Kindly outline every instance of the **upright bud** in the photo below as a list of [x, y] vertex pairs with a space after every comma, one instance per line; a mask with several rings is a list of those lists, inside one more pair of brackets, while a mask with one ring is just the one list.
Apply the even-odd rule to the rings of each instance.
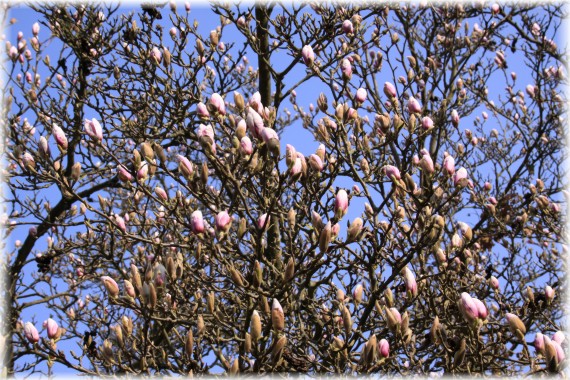
[[341, 219], [347, 213], [348, 209], [348, 196], [345, 190], [344, 189], [340, 189], [337, 193], [335, 200], [334, 207], [335, 211], [335, 215], [337, 219]]
[[313, 63], [315, 58], [315, 55], [311, 46], [309, 45], [305, 45], [302, 49], [302, 56], [304, 63], [308, 66], [312, 66]]
[[273, 299], [272, 307], [271, 312], [272, 326], [274, 330], [279, 331], [283, 330], [284, 328], [284, 313], [282, 308], [278, 300], [277, 299]]

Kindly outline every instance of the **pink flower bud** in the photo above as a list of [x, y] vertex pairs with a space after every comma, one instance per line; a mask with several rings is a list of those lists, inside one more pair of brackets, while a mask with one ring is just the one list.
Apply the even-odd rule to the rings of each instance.
[[63, 150], [67, 150], [68, 145], [68, 141], [66, 136], [64, 132], [57, 124], [53, 124], [52, 128], [52, 132], [56, 141], [57, 145]]
[[344, 215], [346, 215], [348, 208], [348, 196], [345, 190], [344, 189], [340, 189], [337, 193], [334, 204], [335, 214], [337, 218], [337, 219], [341, 219]]
[[458, 305], [459, 309], [463, 316], [465, 320], [469, 323], [477, 319], [479, 315], [479, 311], [476, 304], [471, 296], [467, 293], [463, 292], [461, 295], [461, 299], [459, 300]]
[[258, 218], [257, 225], [259, 229], [263, 229], [269, 226], [270, 220], [270, 216], [269, 216], [265, 213]]
[[101, 276], [100, 278], [104, 285], [111, 298], [115, 298], [118, 296], [119, 292], [119, 288], [115, 280], [108, 276]]
[[41, 156], [46, 158], [49, 157], [50, 153], [49, 146], [47, 139], [43, 136], [41, 136], [38, 144], [39, 150], [39, 152]]
[[389, 348], [390, 350], [389, 342], [385, 339], [381, 339], [379, 343], [378, 344], [378, 350], [380, 354], [383, 358], [385, 358], [389, 357]]
[[423, 155], [419, 163], [419, 166], [426, 172], [430, 174], [434, 173], [435, 169], [433, 161], [430, 155], [428, 154], [424, 154], [426, 155]]
[[395, 87], [392, 83], [388, 82], [385, 82], [383, 89], [384, 92], [386, 96], [390, 98], [394, 98], [397, 96], [397, 92]]
[[558, 342], [556, 343], [562, 344], [565, 339], [565, 336], [563, 332], [562, 331], [558, 331], [553, 335], [552, 340]]
[[536, 97], [535, 96], [535, 86], [530, 84], [526, 86], [526, 91], [528, 95], [532, 98]]
[[548, 284], [545, 288], [545, 296], [548, 303], [552, 302], [553, 298], [554, 300], [555, 293], [554, 289], [550, 286]]
[[478, 299], [476, 298], [472, 298], [472, 299], [476, 306], [478, 311], [478, 318], [484, 320], [486, 319], [488, 315], [488, 311], [484, 303]]
[[40, 26], [38, 22], [37, 22], [32, 25], [32, 32], [34, 36], [38, 36], [40, 30]]
[[539, 332], [535, 335], [534, 346], [537, 352], [538, 352], [544, 355], [545, 353], [545, 347], [544, 338], [543, 334]]
[[37, 343], [40, 339], [38, 331], [34, 325], [30, 322], [26, 322], [24, 326], [24, 334], [27, 340], [31, 343]]
[[142, 161], [137, 171], [137, 180], [142, 181], [146, 180], [148, 177], [148, 172], [149, 170], [148, 165], [146, 161]]
[[364, 103], [365, 102], [367, 97], [367, 93], [366, 89], [362, 88], [359, 88], [356, 93], [356, 94], [355, 98], [357, 102], [362, 103]]
[[47, 320], [43, 322], [43, 327], [46, 329], [47, 333], [49, 339], [53, 339], [57, 338], [59, 334], [58, 335], [59, 328], [57, 322], [51, 318], [48, 318]]
[[167, 200], [168, 199], [168, 195], [165, 190], [161, 187], [156, 186], [158, 187], [155, 188], [155, 192], [159, 198], [163, 200]]
[[197, 234], [204, 233], [205, 229], [202, 212], [199, 210], [195, 210], [191, 215], [191, 228], [194, 233]]
[[399, 312], [396, 308], [393, 307], [389, 309], [389, 310], [394, 318], [399, 325], [402, 321], [402, 318], [400, 313]]
[[212, 106], [219, 114], [224, 115], [226, 114], [225, 105], [223, 98], [217, 93], [213, 93], [210, 98], [210, 101], [209, 101]]
[[444, 158], [443, 165], [444, 172], [448, 175], [453, 175], [455, 172], [455, 161], [453, 157], [449, 155]]
[[28, 152], [25, 152], [22, 156], [22, 162], [25, 167], [28, 167], [35, 168], [35, 160], [33, 156]]
[[492, 276], [491, 276], [490, 280], [490, 284], [493, 289], [499, 289], [499, 281], [496, 277]]
[[363, 291], [363, 285], [359, 283], [360, 284], [357, 284], [353, 290], [352, 294], [355, 301], [355, 302], [359, 303], [362, 301]]
[[237, 20], [237, 25], [242, 28], [244, 28], [246, 25], [246, 21], [244, 16], [240, 16]]
[[491, 8], [492, 14], [495, 15], [499, 13], [500, 9], [500, 8], [499, 4], [495, 3], [491, 6]]
[[154, 63], [158, 65], [161, 62], [162, 54], [159, 49], [158, 47], [153, 47], [150, 54], [151, 59]]
[[532, 34], [535, 34], [533, 35], [538, 36], [540, 34], [541, 28], [539, 24], [535, 22], [536, 23], [533, 23], [531, 30]]
[[124, 233], [126, 233], [126, 224], [124, 218], [117, 214], [114, 215], [116, 226]]
[[422, 120], [421, 124], [423, 129], [425, 130], [429, 130], [433, 128], [434, 124], [433, 120], [430, 117], [426, 116], [427, 117], [423, 117]]
[[98, 120], [94, 118], [90, 120], [85, 120], [84, 127], [86, 133], [93, 139], [97, 142], [101, 142], [103, 138], [103, 134], [102, 127], [98, 121]]
[[184, 176], [184, 177], [188, 179], [191, 178], [194, 172], [193, 165], [187, 158], [181, 155], [177, 156], [179, 163], [179, 170]]
[[409, 112], [412, 113], [421, 113], [421, 107], [418, 101], [415, 97], [411, 96], [408, 100], [407, 107]]
[[227, 232], [229, 229], [231, 225], [231, 218], [227, 211], [220, 211], [215, 217], [215, 225], [217, 230], [220, 231]]
[[394, 166], [391, 165], [387, 165], [383, 167], [383, 169], [387, 177], [391, 179], [393, 181], [402, 179], [401, 178], [401, 177], [399, 169]]
[[524, 324], [519, 317], [511, 313], [506, 313], [506, 318], [510, 329], [513, 334], [517, 333], [516, 332], [516, 331], [520, 331], [523, 335], [526, 333], [526, 328]]
[[350, 80], [352, 76], [352, 68], [351, 64], [349, 60], [345, 58], [345, 59], [342, 60], [341, 65], [342, 76], [344, 80]]
[[453, 178], [454, 185], [460, 187], [464, 187], [467, 185], [468, 181], [468, 176], [467, 171], [465, 168], [461, 167], [454, 173]]
[[313, 155], [309, 156], [309, 164], [313, 170], [317, 171], [318, 172], [322, 171], [324, 167], [324, 165], [320, 157], [316, 154], [311, 154]]
[[302, 57], [304, 62], [307, 66], [311, 66], [313, 64], [315, 57], [315, 55], [311, 46], [309, 45], [305, 45], [302, 49]]
[[451, 119], [454, 126], [457, 127], [459, 124], [460, 118], [457, 111], [454, 108], [451, 113]]
[[261, 138], [261, 134], [265, 126], [264, 125], [262, 117], [252, 108], [249, 108], [247, 113], [246, 120], [246, 124], [253, 137], [259, 139]]
[[275, 130], [271, 128], [266, 127], [262, 130], [261, 135], [262, 139], [267, 145], [271, 150], [277, 149], [278, 151], [279, 145], [279, 138], [276, 131]]
[[284, 312], [278, 300], [274, 298], [272, 304], [271, 314], [272, 326], [276, 331], [280, 331], [284, 329]]
[[551, 341], [551, 344], [555, 347], [557, 356], [557, 360], [559, 364], [560, 363], [565, 360], [565, 355], [564, 351], [562, 347], [559, 343], [555, 341]]
[[243, 155], [251, 155], [253, 152], [253, 148], [252, 143], [249, 137], [248, 136], [244, 136], [240, 141], [240, 150]]
[[196, 110], [198, 117], [202, 119], [208, 119], [210, 116], [209, 112], [205, 104], [201, 102], [199, 103], [198, 104]]
[[176, 27], [172, 27], [169, 31], [169, 33], [173, 39], [177, 36], [178, 30]]
[[354, 32], [354, 28], [352, 22], [349, 20], [345, 20], [342, 25], [342, 29], [345, 34], [353, 34]]
[[404, 277], [404, 281], [407, 292], [411, 292], [410, 293], [412, 297], [413, 298], [417, 296], [417, 283], [414, 275], [412, 271], [406, 266], [402, 271], [403, 277]]
[[11, 46], [9, 50], [9, 56], [10, 56], [12, 60], [16, 60], [18, 57], [18, 50], [16, 46]]

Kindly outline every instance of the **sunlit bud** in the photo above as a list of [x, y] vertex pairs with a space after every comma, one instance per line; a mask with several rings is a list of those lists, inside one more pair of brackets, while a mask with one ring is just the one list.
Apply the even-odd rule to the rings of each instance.
[[191, 226], [192, 230], [195, 234], [199, 234], [204, 232], [205, 230], [204, 222], [202, 212], [199, 210], [195, 210], [191, 215]]
[[178, 31], [178, 29], [176, 27], [172, 27], [169, 31], [170, 36], [174, 39], [175, 38], [176, 38]]
[[94, 118], [90, 120], [85, 120], [84, 127], [86, 133], [93, 139], [97, 142], [101, 142], [103, 138], [103, 133], [102, 128], [99, 122]]
[[485, 181], [484, 186], [485, 191], [490, 191], [492, 188], [492, 184], [488, 182], [486, 182]]
[[350, 80], [352, 76], [352, 67], [350, 61], [351, 60], [344, 58], [341, 62], [341, 66], [342, 76], [344, 80]]
[[137, 171], [137, 180], [142, 181], [146, 180], [148, 177], [149, 169], [148, 165], [146, 161], [142, 161]]
[[60, 334], [58, 334], [59, 330], [59, 328], [57, 322], [51, 318], [48, 318], [47, 320], [43, 322], [43, 327], [46, 329], [47, 333], [49, 339], [54, 339], [58, 338]]
[[222, 231], [227, 232], [231, 226], [232, 219], [231, 218], [227, 211], [220, 211], [215, 217], [215, 222], [216, 228], [218, 231]]
[[111, 298], [115, 298], [118, 296], [119, 292], [119, 288], [115, 280], [108, 276], [101, 276], [100, 278], [104, 285]]
[[548, 284], [545, 288], [545, 296], [547, 303], [550, 303], [554, 299], [555, 293], [554, 289], [550, 286]]
[[212, 125], [208, 124], [209, 125], [200, 124], [198, 130], [198, 136], [207, 144], [211, 145], [215, 145], [214, 142], [215, 140], [214, 135], [214, 131]]
[[516, 336], [518, 336], [517, 331], [519, 331], [524, 335], [526, 332], [526, 328], [524, 324], [521, 319], [517, 316], [511, 313], [506, 313], [506, 318], [510, 329], [512, 333]]
[[80, 178], [81, 172], [81, 163], [79, 162], [77, 162], [73, 165], [72, 166], [70, 176], [71, 179], [76, 181]]
[[363, 285], [361, 284], [357, 284], [353, 290], [353, 293], [352, 293], [355, 303], [358, 304], [362, 301], [363, 293]]
[[328, 247], [332, 238], [332, 228], [331, 223], [329, 220], [322, 230], [319, 237], [319, 245], [320, 253], [325, 255], [326, 251], [327, 253]]
[[258, 218], [257, 223], [258, 229], [260, 229], [260, 230], [268, 227], [270, 223], [271, 217], [264, 213]]
[[395, 44], [399, 41], [399, 34], [395, 32], [391, 35], [391, 41], [394, 45]]
[[393, 181], [400, 180], [401, 178], [400, 172], [398, 168], [394, 166], [390, 165], [387, 165], [383, 167], [384, 174]]
[[536, 97], [535, 96], [535, 93], [536, 89], [534, 85], [529, 84], [529, 85], [526, 86], [526, 91], [528, 95], [532, 98]]
[[536, 23], [533, 23], [531, 30], [532, 33], [537, 36], [540, 34], [541, 28], [539, 24], [535, 22]]
[[261, 138], [261, 134], [264, 128], [263, 118], [252, 108], [250, 107], [248, 110], [246, 118], [246, 124], [249, 130], [254, 138]]
[[271, 314], [272, 326], [274, 330], [279, 331], [283, 330], [284, 328], [284, 313], [282, 308], [278, 300], [277, 299], [273, 299]]
[[335, 214], [335, 215], [337, 219], [341, 219], [347, 213], [348, 209], [348, 196], [345, 190], [344, 189], [340, 189], [337, 193], [334, 204]]
[[40, 26], [38, 22], [37, 22], [32, 25], [32, 32], [34, 36], [38, 36], [40, 30]]
[[496, 277], [492, 276], [491, 277], [489, 281], [490, 282], [490, 286], [494, 289], [498, 290], [499, 288], [499, 281]]
[[279, 362], [282, 356], [284, 348], [285, 347], [287, 343], [287, 339], [285, 335], [282, 335], [277, 341], [273, 347], [271, 353], [271, 357], [274, 364]]
[[68, 146], [68, 141], [66, 136], [64, 132], [58, 125], [54, 123], [52, 126], [52, 132], [56, 141], [57, 145], [62, 149], [60, 150], [66, 151]]
[[467, 185], [468, 181], [468, 176], [467, 171], [465, 168], [461, 167], [454, 173], [453, 178], [454, 185], [458, 187], [464, 187]]
[[222, 115], [226, 115], [225, 104], [223, 98], [217, 93], [213, 93], [210, 98], [209, 103], [214, 110], [218, 113]]
[[419, 166], [426, 172], [430, 174], [435, 172], [435, 169], [433, 161], [430, 155], [428, 154], [424, 154], [426, 155], [423, 155], [419, 163]]
[[354, 33], [354, 28], [352, 22], [349, 20], [345, 20], [342, 25], [342, 29], [345, 34], [350, 34]]
[[200, 102], [201, 103], [198, 103], [196, 110], [198, 117], [199, 117], [204, 120], [209, 118], [210, 116], [207, 107], [204, 103]]
[[312, 66], [313, 63], [315, 58], [315, 55], [311, 46], [309, 45], [305, 45], [302, 49], [302, 56], [304, 63], [308, 66]]
[[124, 290], [127, 296], [134, 298], [136, 297], [135, 289], [131, 282], [127, 280], [124, 280]]
[[383, 90], [386, 96], [390, 98], [395, 98], [397, 95], [396, 89], [394, 85], [393, 84], [389, 82], [385, 82], [384, 85]]
[[153, 62], [157, 65], [161, 63], [162, 58], [162, 54], [159, 49], [158, 47], [153, 47], [150, 53], [150, 57], [152, 62]]
[[392, 307], [393, 308], [387, 308], [385, 309], [387, 325], [390, 330], [395, 333], [399, 330], [401, 322], [402, 322], [402, 318], [399, 312], [396, 308]]
[[455, 172], [455, 161], [453, 157], [449, 155], [447, 155], [444, 159], [443, 164], [443, 168], [444, 172], [448, 175], [453, 175]]
[[565, 355], [564, 350], [560, 344], [556, 341], [552, 340], [551, 343], [555, 348], [556, 352], [556, 359], [558, 363], [560, 363], [565, 360]]
[[129, 182], [133, 180], [133, 176], [130, 173], [123, 165], [119, 165], [117, 168], [117, 174], [119, 179], [124, 182]]
[[186, 1], [185, 4], [185, 8], [186, 12], [190, 12], [191, 8], [190, 2], [188, 1]]
[[453, 124], [453, 125], [457, 127], [459, 124], [460, 118], [457, 111], [454, 108], [451, 113], [451, 120]]
[[318, 172], [322, 171], [324, 167], [324, 165], [320, 157], [316, 154], [311, 154], [313, 155], [309, 156], [309, 164], [312, 169]]
[[240, 16], [237, 20], [237, 25], [242, 28], [244, 28], [246, 25], [246, 21], [244, 16]]
[[492, 14], [495, 15], [499, 13], [500, 9], [500, 8], [499, 4], [495, 3], [491, 6], [491, 8]]
[[358, 217], [358, 218], [354, 219], [350, 225], [347, 232], [347, 242], [356, 241], [362, 231], [363, 221], [362, 219]]
[[322, 230], [323, 226], [324, 226], [321, 217], [316, 211], [312, 210], [311, 213], [311, 222], [314, 228], [318, 231]]
[[179, 171], [183, 174], [185, 178], [190, 179], [193, 175], [194, 171], [193, 164], [185, 157], [181, 155], [177, 156], [179, 163]]
[[471, 296], [467, 293], [463, 292], [459, 301], [458, 302], [458, 307], [464, 318], [467, 322], [471, 322], [477, 319], [479, 315], [479, 311], [476, 304]]
[[390, 350], [389, 342], [385, 339], [381, 339], [379, 343], [378, 344], [378, 351], [383, 358], [388, 358], [389, 356], [389, 348]]
[[409, 112], [412, 113], [421, 113], [421, 107], [418, 101], [415, 97], [411, 96], [408, 100], [407, 107]]
[[240, 152], [244, 155], [251, 155], [253, 152], [253, 148], [252, 143], [249, 137], [247, 136], [243, 136], [240, 141]]
[[26, 322], [23, 329], [26, 339], [31, 343], [37, 343], [40, 339], [38, 331], [34, 325], [30, 322]]
[[537, 352], [542, 353], [540, 354], [545, 355], [545, 348], [544, 337], [542, 333], [538, 332], [535, 336], [534, 342], [534, 346]]
[[257, 342], [257, 341], [261, 336], [261, 329], [262, 331], [261, 320], [259, 314], [255, 309], [252, 314], [250, 325], [250, 328], [251, 338], [253, 342]]
[[406, 289], [412, 297], [416, 297], [417, 295], [417, 283], [414, 274], [407, 266], [403, 268], [402, 273], [403, 276]]
[[560, 344], [561, 344], [564, 342], [565, 338], [564, 332], [562, 331], [558, 331], [553, 335], [552, 340]]
[[422, 127], [424, 130], [428, 130], [432, 129], [434, 124], [432, 119], [429, 117], [427, 116], [422, 118], [421, 123]]
[[488, 311], [484, 303], [483, 302], [476, 298], [472, 298], [472, 299], [475, 304], [477, 308], [478, 314], [478, 318], [484, 320], [486, 319], [488, 315]]
[[126, 224], [124, 218], [117, 214], [114, 215], [116, 226], [124, 233], [126, 233]]
[[366, 89], [362, 88], [359, 88], [356, 93], [355, 97], [356, 101], [360, 103], [364, 103], [365, 102], [367, 97], [367, 93]]

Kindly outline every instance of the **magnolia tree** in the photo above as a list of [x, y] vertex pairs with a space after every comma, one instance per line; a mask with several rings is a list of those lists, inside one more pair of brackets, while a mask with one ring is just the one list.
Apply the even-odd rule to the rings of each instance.
[[6, 39], [4, 104], [5, 194], [7, 247], [4, 334], [4, 373], [144, 374], [149, 375], [285, 372], [351, 374], [471, 374], [502, 375], [559, 372], [565, 367], [565, 340], [563, 320], [565, 199], [563, 133], [567, 54], [559, 41], [564, 5], [424, 4], [270, 4], [246, 5], [212, 4], [208, 14], [218, 24], [203, 31], [188, 4], [138, 5], [131, 11], [96, 5], [32, 5], [33, 26]]

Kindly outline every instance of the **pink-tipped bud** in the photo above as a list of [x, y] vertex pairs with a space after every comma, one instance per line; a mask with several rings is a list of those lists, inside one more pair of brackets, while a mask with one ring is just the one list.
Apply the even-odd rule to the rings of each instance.
[[158, 185], [155, 189], [155, 193], [159, 198], [163, 200], [167, 200], [168, 199], [168, 195], [166, 191], [161, 187], [158, 187]]
[[205, 227], [202, 212], [199, 210], [195, 210], [191, 215], [191, 228], [194, 233], [197, 234], [203, 233], [205, 231]]
[[309, 156], [309, 164], [312, 169], [318, 172], [320, 172], [324, 169], [324, 165], [320, 157], [316, 154], [311, 154], [313, 155]]
[[392, 83], [388, 82], [385, 82], [383, 89], [384, 92], [386, 96], [390, 98], [394, 98], [397, 96], [397, 92], [395, 87]]
[[545, 353], [545, 347], [544, 338], [543, 334], [539, 332], [535, 335], [534, 346], [537, 352], [541, 353], [543, 356]]
[[194, 172], [193, 164], [185, 157], [181, 155], [177, 156], [179, 163], [179, 171], [183, 174], [185, 178], [189, 179], [193, 176]]
[[499, 281], [496, 277], [492, 276], [491, 277], [489, 281], [490, 285], [493, 289], [499, 290]]
[[305, 45], [302, 49], [302, 56], [304, 63], [308, 66], [312, 66], [313, 63], [315, 59], [315, 55], [311, 46], [309, 45]]
[[354, 300], [357, 304], [361, 302], [362, 301], [363, 293], [363, 285], [359, 283], [360, 284], [357, 284], [353, 290], [353, 298]]
[[117, 173], [119, 180], [121, 180], [123, 182], [129, 182], [133, 180], [133, 176], [130, 173], [123, 165], [119, 165], [117, 168]]
[[247, 113], [246, 120], [246, 124], [251, 133], [254, 138], [261, 138], [261, 134], [264, 128], [263, 118], [252, 108], [249, 108]]
[[37, 22], [32, 25], [32, 32], [34, 36], [38, 36], [40, 30], [40, 26], [38, 22]]
[[518, 330], [519, 331], [524, 335], [526, 332], [526, 328], [524, 324], [521, 319], [517, 316], [511, 313], [506, 313], [506, 317], [509, 327], [509, 328], [513, 334], [516, 334]]
[[401, 178], [400, 172], [398, 168], [394, 166], [390, 165], [386, 165], [383, 169], [386, 176], [392, 180], [393, 181], [400, 180]]
[[433, 120], [430, 117], [426, 116], [427, 117], [423, 117], [422, 120], [421, 124], [423, 129], [425, 130], [429, 130], [433, 128], [434, 124]]
[[275, 152], [279, 152], [279, 138], [277, 133], [274, 129], [266, 127], [262, 130], [261, 135], [262, 140], [263, 140], [270, 150]]
[[455, 161], [453, 157], [449, 155], [445, 157], [443, 163], [443, 169], [446, 174], [451, 176], [452, 175], [455, 173]]
[[209, 102], [212, 108], [218, 113], [222, 115], [226, 114], [225, 104], [223, 98], [217, 93], [213, 93], [210, 98]]
[[251, 139], [247, 136], [244, 136], [240, 141], [240, 152], [244, 155], [251, 155], [253, 152], [253, 148]]
[[564, 342], [565, 338], [565, 336], [563, 332], [562, 331], [558, 331], [553, 335], [552, 340], [557, 342], [557, 343], [561, 344]]
[[40, 339], [38, 331], [34, 325], [30, 322], [26, 322], [24, 326], [24, 334], [27, 340], [31, 343], [37, 343]]
[[156, 65], [160, 64], [162, 57], [162, 53], [161, 53], [159, 48], [157, 47], [153, 47], [150, 53], [150, 57], [152, 62], [154, 62]]
[[344, 189], [340, 189], [337, 193], [334, 204], [335, 214], [336, 215], [337, 219], [341, 219], [347, 213], [348, 209], [348, 196], [345, 190]]
[[460, 118], [458, 113], [454, 108], [451, 113], [451, 119], [452, 123], [456, 128], [459, 124]]
[[378, 350], [380, 354], [383, 358], [387, 358], [389, 357], [389, 353], [390, 347], [389, 342], [385, 339], [381, 339], [379, 343], [378, 344]]
[[413, 298], [417, 296], [417, 283], [414, 275], [412, 271], [406, 266], [402, 271], [403, 276], [406, 289], [412, 297]]
[[101, 276], [100, 278], [104, 285], [111, 298], [115, 298], [118, 296], [119, 292], [119, 288], [115, 280], [108, 276]]
[[68, 141], [66, 136], [64, 132], [57, 124], [53, 124], [52, 129], [53, 135], [55, 139], [58, 146], [63, 150], [67, 150], [68, 146]]
[[207, 106], [203, 103], [201, 102], [199, 103], [198, 104], [196, 110], [198, 117], [205, 120], [209, 118], [210, 116]]
[[407, 107], [409, 112], [412, 113], [421, 113], [422, 109], [420, 104], [416, 98], [412, 96], [408, 99]]
[[367, 97], [367, 93], [366, 89], [362, 88], [359, 88], [356, 93], [355, 98], [355, 100], [359, 103], [363, 103], [366, 101]]
[[435, 172], [435, 169], [433, 161], [430, 155], [428, 154], [424, 154], [426, 155], [423, 155], [419, 163], [419, 166], [427, 173], [431, 174]]
[[227, 211], [220, 211], [215, 217], [215, 225], [217, 230], [220, 231], [227, 232], [231, 226], [231, 218]]
[[354, 28], [352, 22], [349, 20], [344, 20], [343, 24], [342, 25], [342, 29], [345, 34], [353, 34], [354, 32]]
[[478, 318], [485, 320], [487, 317], [489, 313], [488, 314], [488, 310], [483, 302], [476, 298], [472, 298], [477, 308], [478, 312]]
[[476, 304], [471, 296], [467, 292], [463, 292], [460, 299], [458, 303], [458, 307], [464, 318], [469, 323], [477, 319], [479, 315], [479, 311]]
[[526, 86], [526, 91], [528, 95], [532, 98], [536, 97], [535, 96], [535, 86], [530, 84]]
[[170, 36], [174, 39], [175, 38], [176, 38], [178, 31], [178, 29], [176, 27], [172, 27], [169, 31]]
[[495, 15], [499, 13], [500, 9], [500, 5], [496, 3], [494, 3], [491, 7], [492, 14]]
[[137, 180], [142, 181], [146, 180], [148, 177], [149, 168], [147, 163], [146, 161], [142, 161], [137, 171]]
[[271, 314], [272, 326], [274, 330], [278, 331], [282, 331], [284, 328], [284, 313], [282, 308], [278, 300], [274, 298], [273, 301], [272, 305]]
[[126, 223], [124, 219], [124, 218], [117, 214], [114, 215], [116, 226], [124, 233], [126, 233], [127, 229], [126, 228]]
[[49, 339], [54, 339], [58, 338], [59, 334], [59, 327], [56, 321], [51, 318], [48, 318], [47, 320], [43, 322], [43, 326], [46, 330]]
[[84, 127], [86, 133], [93, 139], [97, 142], [101, 142], [103, 138], [103, 134], [102, 127], [98, 121], [94, 118], [90, 120], [85, 120]]
[[468, 176], [467, 171], [465, 168], [461, 167], [454, 173], [453, 178], [453, 182], [455, 186], [460, 187], [465, 187], [468, 183]]
[[265, 213], [259, 217], [257, 221], [257, 225], [259, 229], [263, 229], [268, 227], [270, 222], [270, 216], [268, 217], [269, 216]]
[[545, 288], [545, 297], [548, 303], [552, 302], [555, 296], [555, 292], [553, 288], [551, 286], [547, 285]]

